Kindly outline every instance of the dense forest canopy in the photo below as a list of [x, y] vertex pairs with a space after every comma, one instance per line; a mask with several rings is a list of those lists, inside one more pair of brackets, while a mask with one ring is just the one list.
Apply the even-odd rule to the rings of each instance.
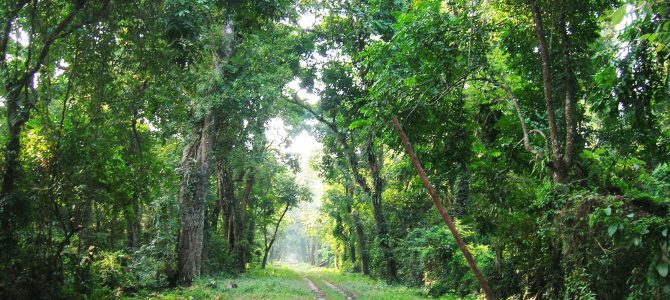
[[151, 1], [93, 0], [0, 0], [0, 176], [0, 298], [22, 299], [143, 297], [149, 292], [190, 285], [204, 276], [238, 276], [280, 261], [297, 262], [349, 272], [420, 290], [422, 297], [481, 297], [507, 299], [670, 299], [670, 2], [658, 0], [162, 0]]

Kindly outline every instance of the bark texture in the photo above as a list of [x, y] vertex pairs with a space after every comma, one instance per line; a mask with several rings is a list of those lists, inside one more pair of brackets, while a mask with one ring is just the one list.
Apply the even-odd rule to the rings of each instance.
[[178, 281], [182, 284], [190, 285], [195, 277], [200, 275], [201, 271], [202, 256], [204, 233], [204, 202], [209, 186], [210, 164], [209, 160], [211, 143], [210, 126], [212, 117], [208, 114], [201, 123], [199, 131], [194, 134], [195, 138], [185, 147], [182, 157], [181, 163], [182, 175], [180, 184], [179, 201], [181, 226], [178, 238]]

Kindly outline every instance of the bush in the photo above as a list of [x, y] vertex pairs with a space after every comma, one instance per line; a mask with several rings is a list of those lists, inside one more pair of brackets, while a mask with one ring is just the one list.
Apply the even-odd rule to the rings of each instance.
[[230, 249], [228, 242], [224, 236], [214, 231], [209, 238], [207, 244], [205, 261], [203, 261], [203, 272], [207, 274], [221, 273], [235, 274], [239, 272], [237, 265], [237, 261], [235, 256], [226, 249]]
[[[456, 293], [461, 296], [465, 296], [477, 293], [480, 289], [479, 284], [462, 254], [449, 230], [444, 225], [437, 225], [426, 229], [418, 228], [410, 232], [398, 248], [400, 263], [400, 275], [404, 281], [416, 286], [421, 285], [429, 289], [429, 293], [433, 296], [439, 296], [449, 293]], [[468, 248], [475, 259], [480, 269], [485, 270], [492, 262], [492, 255], [487, 246], [469, 244]], [[456, 225], [465, 240], [473, 234], [466, 227]]]
[[91, 273], [96, 287], [109, 291], [115, 290], [117, 296], [124, 292], [132, 291], [136, 291], [137, 287], [135, 283], [135, 278], [130, 269], [130, 256], [121, 251], [117, 251], [113, 252], [102, 252], [96, 255], [92, 264]]

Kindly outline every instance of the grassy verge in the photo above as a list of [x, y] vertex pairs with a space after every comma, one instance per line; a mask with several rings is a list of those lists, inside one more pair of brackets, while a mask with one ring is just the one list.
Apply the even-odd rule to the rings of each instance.
[[[314, 299], [314, 295], [300, 275], [293, 271], [283, 267], [269, 267], [265, 270], [254, 269], [238, 277], [233, 278], [217, 277], [210, 277], [198, 279], [191, 287], [185, 288], [181, 288], [143, 295], [139, 295], [132, 298], [124, 298], [128, 299], [226, 299]], [[237, 285], [236, 289], [230, 287], [233, 283]]]
[[[206, 299], [314, 299], [315, 295], [309, 288], [303, 277], [309, 278], [325, 295], [330, 300], [340, 300], [345, 298], [324, 283], [324, 279], [351, 294], [357, 299], [401, 299], [405, 300], [424, 299], [431, 299], [424, 290], [388, 284], [380, 280], [368, 278], [359, 274], [343, 273], [332, 269], [316, 268], [302, 264], [293, 264], [282, 266], [270, 266], [265, 270], [253, 269], [238, 277], [232, 278], [219, 276], [207, 277], [196, 280], [192, 286], [187, 288], [180, 288], [151, 293], [147, 292], [138, 294], [134, 297], [125, 299], [173, 299], [177, 300]], [[439, 299], [459, 299], [457, 296], [447, 295]], [[232, 283], [238, 287], [232, 288]]]

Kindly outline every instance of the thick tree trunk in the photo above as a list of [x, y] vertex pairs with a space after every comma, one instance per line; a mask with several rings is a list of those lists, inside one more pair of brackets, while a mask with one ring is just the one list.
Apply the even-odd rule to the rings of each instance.
[[5, 168], [3, 173], [2, 196], [3, 198], [12, 193], [14, 189], [15, 182], [20, 172], [20, 164], [19, 160], [21, 144], [20, 138], [22, 127], [25, 122], [18, 111], [18, 95], [14, 96], [13, 93], [9, 93], [6, 102], [8, 114], [8, 139], [5, 146]]
[[2, 190], [0, 193], [0, 203], [2, 203], [2, 210], [0, 224], [2, 228], [2, 237], [3, 243], [8, 242], [13, 246], [14, 238], [14, 233], [15, 223], [20, 222], [23, 218], [16, 215], [25, 210], [21, 208], [22, 202], [19, 196], [15, 194], [15, 187], [17, 180], [21, 174], [21, 164], [20, 160], [21, 142], [20, 136], [24, 125], [28, 119], [28, 111], [20, 108], [21, 87], [15, 86], [8, 86], [9, 91], [5, 100], [7, 112], [8, 137], [5, 146], [5, 157], [2, 182]]
[[198, 137], [190, 141], [184, 150], [181, 162], [182, 173], [179, 196], [180, 216], [181, 225], [178, 240], [178, 281], [182, 284], [189, 285], [196, 276], [200, 275], [204, 233], [204, 201], [208, 191], [210, 170], [210, 164], [209, 160], [211, 136], [210, 132], [211, 116], [207, 114], [200, 126], [200, 130], [194, 135]]
[[[254, 245], [255, 235], [256, 218], [255, 217], [251, 217], [247, 223], [248, 223], [247, 227], [246, 228], [247, 231], [246, 236], [247, 244], [250, 245]], [[253, 258], [253, 255], [248, 255], [246, 262], [251, 262]], [[250, 211], [254, 212], [255, 208], [255, 205], [251, 205], [250, 207]]]
[[471, 175], [467, 163], [462, 163], [460, 167], [459, 173], [454, 184], [455, 195], [456, 205], [456, 215], [461, 216], [465, 215], [468, 213], [470, 198], [470, 185]]

